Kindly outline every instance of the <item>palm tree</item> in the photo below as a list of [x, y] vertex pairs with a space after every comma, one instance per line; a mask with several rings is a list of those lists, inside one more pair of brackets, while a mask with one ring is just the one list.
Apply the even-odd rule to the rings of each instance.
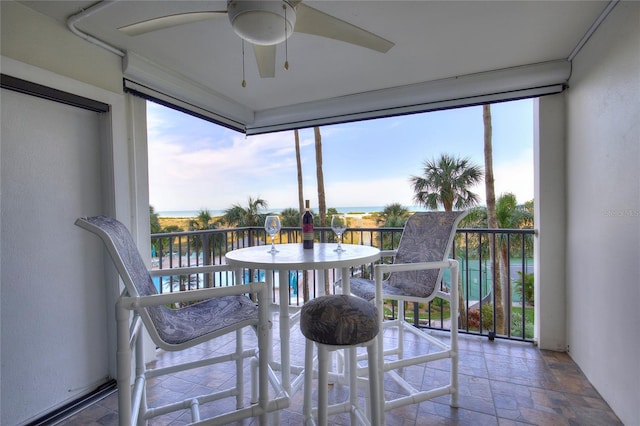
[[[211, 223], [212, 217], [208, 209], [204, 209], [199, 211], [198, 215], [194, 219], [190, 219], [188, 223], [189, 229], [191, 231], [214, 229], [216, 228], [215, 224]], [[193, 243], [195, 252], [198, 257], [201, 249], [203, 253], [203, 261], [205, 265], [210, 264], [209, 249], [209, 241], [201, 235], [195, 235], [193, 238]]]
[[[408, 218], [411, 214], [408, 209], [407, 209], [399, 203], [393, 203], [385, 206], [383, 210], [376, 218], [376, 225], [379, 227], [391, 227], [395, 228], [404, 227]], [[395, 241], [393, 240], [394, 232], [388, 233], [381, 232], [381, 233], [378, 237], [381, 249], [386, 250], [390, 250], [395, 248]]]
[[[194, 235], [193, 238], [193, 244], [196, 257], [199, 257], [200, 250], [203, 253], [203, 265], [211, 265], [213, 257], [212, 254], [212, 247], [213, 239], [210, 234]], [[189, 231], [217, 229], [215, 223], [212, 223], [212, 217], [210, 211], [207, 209], [201, 209], [195, 219], [189, 219]], [[204, 277], [205, 287], [213, 287], [213, 274], [205, 274]], [[218, 240], [219, 240], [221, 236], [217, 236]]]
[[298, 209], [292, 208], [285, 208], [280, 214], [281, 219], [281, 223], [283, 227], [300, 227], [300, 219], [301, 215]]
[[[294, 130], [295, 143], [295, 147], [297, 170], [298, 196], [299, 212], [303, 212], [304, 210], [303, 182], [302, 175], [301, 155], [300, 148], [300, 142], [298, 129]], [[295, 226], [302, 226], [301, 221], [302, 213], [300, 213], [300, 217], [298, 219], [298, 225]]]
[[[468, 158], [460, 159], [443, 153], [438, 160], [425, 161], [423, 176], [412, 176], [411, 181], [413, 185], [415, 194], [414, 199], [419, 203], [430, 209], [436, 210], [441, 204], [445, 211], [452, 211], [454, 207], [459, 210], [477, 205], [479, 198], [469, 188], [481, 181], [483, 174], [481, 167], [470, 162]], [[466, 315], [462, 315], [462, 310], [465, 305], [462, 293], [462, 283], [460, 279], [459, 284], [459, 295], [460, 325], [466, 329]]]
[[[484, 142], [485, 184], [487, 211], [487, 222], [489, 230], [498, 228], [498, 222], [496, 208], [496, 203], [492, 156], [492, 121], [490, 104], [485, 104], [483, 108]], [[503, 334], [505, 329], [504, 312], [505, 307], [508, 303], [506, 292], [503, 293], [501, 276], [502, 278], [501, 270], [494, 270], [494, 282], [496, 306], [496, 331]], [[490, 251], [490, 258], [493, 265], [496, 254], [494, 252], [494, 246], [493, 242], [489, 245]], [[490, 237], [493, 240], [495, 234]]]
[[523, 212], [527, 213], [527, 219], [528, 219], [523, 225], [524, 228], [533, 228], [534, 226], [534, 220], [533, 222], [534, 214], [534, 199], [527, 201], [523, 204], [521, 208]]
[[150, 205], [149, 207], [150, 219], [150, 232], [151, 234], [160, 233], [161, 231], [161, 226], [159, 222], [159, 217], [157, 213], [155, 211], [154, 207]]
[[[533, 227], [533, 212], [531, 207], [534, 201], [532, 200], [528, 201], [523, 204], [517, 204], [517, 200], [515, 194], [511, 193], [503, 193], [498, 199], [496, 205], [496, 210], [497, 224], [498, 228], [523, 229], [528, 229]], [[468, 214], [462, 220], [460, 226], [471, 228], [487, 228], [487, 208], [482, 206], [471, 208]]]
[[200, 230], [215, 229], [215, 225], [211, 223], [212, 217], [209, 210], [205, 209], [199, 211], [199, 212], [195, 219], [189, 219], [189, 230]]
[[483, 174], [481, 167], [470, 162], [468, 158], [456, 158], [447, 154], [442, 154], [439, 159], [428, 160], [424, 162], [423, 176], [413, 176], [409, 179], [413, 183], [414, 197], [415, 201], [431, 210], [437, 210], [440, 205], [447, 211], [451, 211], [455, 208], [462, 209], [476, 205], [479, 199], [475, 193], [471, 192], [470, 188], [481, 181]]
[[243, 207], [239, 204], [235, 204], [224, 212], [224, 220], [227, 225], [239, 227], [256, 226], [263, 226], [266, 214], [259, 211], [268, 207], [267, 201], [258, 197], [256, 198], [249, 197], [248, 200], [247, 207]]
[[162, 228], [161, 232], [166, 233], [173, 233], [185, 231], [179, 226], [177, 225], [169, 225]]
[[[521, 228], [529, 223], [533, 223], [533, 216], [525, 207], [517, 204], [516, 196], [511, 193], [507, 193], [500, 196], [496, 205], [496, 213], [499, 227], [504, 228]], [[505, 284], [503, 302], [504, 309], [509, 313], [511, 302], [509, 292], [505, 290], [510, 288], [510, 278], [508, 274], [509, 268], [509, 244], [504, 235], [501, 235], [498, 241], [498, 245], [501, 255], [501, 277], [504, 277]]]
[[[509, 229], [516, 229], [531, 228], [533, 225], [533, 200], [529, 201], [522, 205], [518, 205], [515, 194], [509, 193], [505, 193], [498, 198], [496, 204], [496, 213], [497, 223], [496, 228]], [[496, 273], [495, 276], [505, 277], [507, 286], [510, 280], [507, 273], [508, 269], [508, 252], [510, 248], [505, 234], [498, 234], [496, 242], [496, 246], [500, 254], [499, 259], [499, 269]], [[481, 228], [486, 228], [488, 225], [488, 213], [486, 207], [477, 207], [470, 210], [469, 214], [462, 221], [462, 227]], [[502, 305], [503, 309], [509, 309], [510, 304], [508, 292], [504, 292], [506, 303], [501, 299], [502, 293], [498, 294], [497, 288], [495, 296], [497, 304]], [[524, 238], [520, 236], [515, 236], [510, 239], [511, 245], [520, 246], [519, 238]], [[491, 250], [494, 245], [490, 242], [481, 248], [484, 252], [482, 256], [486, 257], [487, 245]], [[504, 316], [502, 328], [496, 321], [496, 330], [501, 333], [504, 333]], [[527, 245], [525, 241], [525, 246], [528, 251], [532, 250], [531, 244]], [[495, 264], [493, 258], [490, 257], [491, 264]], [[498, 317], [498, 311], [496, 311], [496, 317]]]
[[[297, 170], [298, 194], [299, 211], [298, 221], [296, 226], [302, 227], [302, 213], [305, 208], [304, 203], [302, 170], [300, 146], [300, 142], [298, 129], [294, 130], [295, 143], [295, 147]], [[303, 275], [303, 301], [306, 302], [309, 300], [309, 280], [306, 271]]]
[[[331, 222], [332, 216], [338, 214], [338, 210], [334, 207], [327, 208], [326, 219], [327, 217], [327, 226], [331, 227]], [[337, 242], [337, 236], [332, 232], [325, 234], [328, 242], [332, 243]], [[347, 236], [346, 232], [342, 236], [342, 242], [345, 243], [347, 242]], [[347, 225], [349, 225], [349, 220], [347, 217]], [[319, 222], [318, 225], [319, 227]]]
[[517, 271], [518, 278], [513, 281], [516, 283], [515, 293], [519, 295], [529, 306], [534, 306], [534, 276], [532, 273], [528, 273], [521, 271]]
[[385, 206], [383, 210], [380, 214], [376, 219], [376, 225], [380, 227], [404, 227], [406, 221], [411, 214], [408, 209], [403, 206], [399, 203], [392, 203]]
[[315, 150], [316, 156], [316, 174], [317, 178], [318, 200], [318, 206], [320, 221], [320, 226], [326, 226], [326, 204], [323, 171], [322, 142], [320, 127], [314, 127]]
[[[316, 126], [314, 129], [315, 149], [316, 155], [316, 167], [317, 185], [319, 205], [318, 204], [319, 212], [320, 226], [322, 227], [326, 226], [326, 204], [323, 171], [322, 146], [322, 142], [320, 128]], [[325, 294], [330, 294], [329, 271], [324, 269], [325, 285]]]
[[[154, 207], [150, 205], [149, 207], [150, 219], [150, 234], [155, 234], [161, 232], [161, 226], [159, 222], [159, 216], [155, 211]], [[151, 246], [151, 253], [154, 258], [157, 256], [157, 248], [154, 243]]]

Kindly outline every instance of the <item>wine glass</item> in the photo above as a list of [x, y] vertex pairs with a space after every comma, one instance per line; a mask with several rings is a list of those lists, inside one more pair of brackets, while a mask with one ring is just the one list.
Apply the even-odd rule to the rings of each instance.
[[274, 254], [278, 252], [278, 250], [276, 250], [274, 241], [275, 237], [281, 229], [281, 223], [278, 215], [268, 215], [265, 220], [265, 224], [264, 226], [265, 230], [271, 237], [272, 244], [271, 245], [271, 249], [267, 252]]
[[347, 225], [347, 218], [345, 214], [339, 213], [332, 216], [331, 222], [331, 226], [333, 231], [338, 238], [338, 246], [334, 251], [339, 253], [345, 250], [341, 246], [342, 238], [342, 234], [346, 231]]

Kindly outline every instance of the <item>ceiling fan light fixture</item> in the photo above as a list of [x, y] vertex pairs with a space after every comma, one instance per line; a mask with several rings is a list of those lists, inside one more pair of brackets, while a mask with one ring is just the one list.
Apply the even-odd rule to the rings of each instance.
[[291, 35], [295, 26], [296, 16], [295, 9], [286, 1], [260, 1], [228, 0], [228, 15], [231, 25], [238, 36], [251, 43], [259, 45], [273, 45], [281, 43]]

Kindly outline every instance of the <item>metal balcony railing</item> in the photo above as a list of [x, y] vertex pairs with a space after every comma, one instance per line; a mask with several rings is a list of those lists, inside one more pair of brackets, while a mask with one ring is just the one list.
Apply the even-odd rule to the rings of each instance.
[[[451, 256], [460, 261], [460, 314], [457, 321], [460, 332], [533, 342], [534, 309], [533, 290], [533, 240], [535, 231], [531, 229], [458, 229]], [[237, 228], [155, 234], [151, 235], [152, 253], [152, 269], [164, 269], [225, 263], [225, 253], [238, 248], [270, 244], [270, 239], [262, 228], [256, 227]], [[212, 286], [236, 285], [236, 276], [229, 271], [187, 276], [154, 277], [158, 292], [172, 292]], [[445, 330], [451, 329], [451, 314], [447, 303], [436, 299], [426, 305], [415, 303], [405, 309], [405, 319], [418, 327]], [[403, 228], [352, 228], [343, 235], [343, 243], [369, 245], [386, 250], [397, 249]], [[312, 298], [324, 292], [319, 288], [325, 280], [330, 283], [335, 281], [337, 271], [331, 270], [327, 276], [301, 271], [289, 271], [290, 291], [290, 304], [304, 304], [304, 280], [307, 279], [308, 297]], [[301, 243], [301, 229], [284, 227], [276, 238], [276, 243]], [[316, 241], [335, 242], [336, 238], [329, 227], [316, 228]], [[373, 264], [367, 264], [351, 269], [352, 276], [372, 278]], [[242, 276], [243, 283], [264, 279], [266, 271], [244, 270]], [[396, 316], [396, 307], [388, 303], [385, 315]], [[449, 286], [449, 275], [444, 273], [442, 286]], [[334, 292], [331, 284], [328, 291]], [[390, 258], [382, 262], [392, 262]]]

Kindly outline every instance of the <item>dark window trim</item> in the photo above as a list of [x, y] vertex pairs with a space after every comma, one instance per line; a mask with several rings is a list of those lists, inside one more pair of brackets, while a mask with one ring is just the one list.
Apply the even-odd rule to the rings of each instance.
[[164, 93], [145, 85], [143, 85], [132, 80], [123, 79], [124, 92], [144, 99], [151, 102], [161, 105], [212, 123], [238, 132], [245, 133], [243, 124], [235, 120], [229, 119], [218, 114], [214, 113], [185, 100], [178, 99], [174, 96]]
[[4, 74], [0, 74], [0, 87], [10, 90], [65, 104], [76, 107], [96, 112], [102, 113], [109, 112], [110, 106], [104, 103], [80, 96], [42, 85]]

